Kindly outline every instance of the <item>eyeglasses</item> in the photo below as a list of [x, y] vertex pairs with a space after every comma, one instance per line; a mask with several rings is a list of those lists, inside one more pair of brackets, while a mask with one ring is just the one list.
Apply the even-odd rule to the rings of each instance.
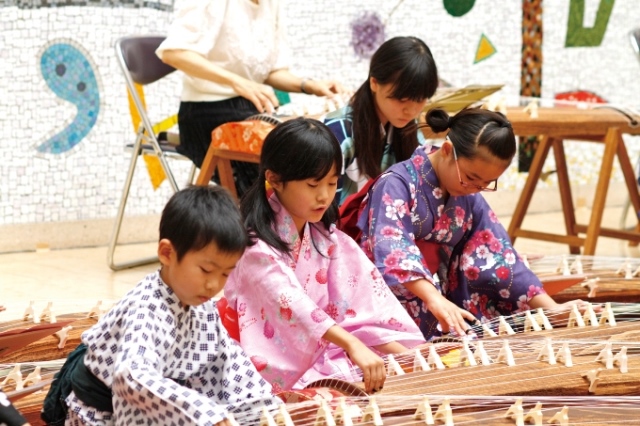
[[485, 186], [478, 185], [471, 183], [466, 182], [462, 180], [456, 151], [452, 143], [453, 152], [460, 185], [464, 187], [471, 188], [481, 191], [489, 192], [493, 192], [497, 190], [497, 179], [490, 182], [489, 185]]

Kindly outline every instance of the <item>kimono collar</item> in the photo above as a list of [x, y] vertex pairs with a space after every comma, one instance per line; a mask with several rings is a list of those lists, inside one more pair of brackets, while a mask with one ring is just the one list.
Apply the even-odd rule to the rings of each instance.
[[[286, 209], [282, 205], [274, 191], [269, 198], [269, 202], [275, 214], [275, 220], [274, 229], [278, 235], [284, 242], [288, 243], [293, 250], [297, 251], [301, 242], [300, 236], [292, 217]], [[304, 228], [303, 235], [306, 235], [309, 231], [309, 225], [307, 222]]]
[[393, 131], [394, 127], [388, 121], [389, 126], [389, 130], [387, 133], [385, 126], [380, 123], [380, 128], [382, 137], [387, 139], [386, 140], [386, 144], [391, 146], [392, 141]]
[[[301, 239], [292, 217], [286, 209], [282, 205], [274, 192], [269, 198], [269, 202], [275, 214], [275, 220], [274, 229], [278, 235], [284, 242], [288, 243], [291, 249], [290, 266], [295, 269], [298, 258], [302, 252], [307, 260], [310, 255], [311, 250], [316, 250], [324, 256], [329, 256], [332, 249], [331, 246], [335, 245], [335, 235], [331, 230], [328, 234], [314, 226], [310, 226], [309, 222], [305, 223]], [[330, 227], [335, 230], [335, 224]]]
[[158, 287], [156, 291], [159, 298], [163, 300], [168, 305], [172, 312], [177, 316], [182, 316], [185, 312], [185, 310], [179, 299], [175, 293], [168, 284], [164, 282], [162, 278], [161, 279], [160, 269], [158, 269], [157, 274], [157, 281]]
[[409, 161], [413, 165], [419, 185], [425, 184], [434, 189], [440, 187], [440, 183], [433, 167], [433, 165], [428, 155], [429, 153], [435, 151], [429, 144], [416, 149]]

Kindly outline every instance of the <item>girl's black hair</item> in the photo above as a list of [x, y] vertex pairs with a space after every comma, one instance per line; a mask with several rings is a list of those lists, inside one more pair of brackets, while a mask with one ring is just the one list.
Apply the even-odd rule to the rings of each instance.
[[[342, 152], [338, 141], [329, 128], [321, 122], [314, 119], [299, 117], [277, 125], [266, 137], [262, 148], [258, 178], [241, 200], [240, 208], [251, 237], [262, 240], [279, 251], [290, 253], [291, 249], [288, 243], [284, 242], [274, 230], [275, 215], [269, 203], [265, 186], [267, 169], [278, 175], [280, 181], [284, 184], [288, 182], [309, 179], [322, 179], [334, 168], [339, 175], [342, 165]], [[338, 208], [335, 199], [320, 220], [326, 231], [330, 231], [330, 226], [338, 219]]]
[[[370, 177], [377, 177], [381, 172], [380, 166], [382, 159], [385, 141], [383, 141], [369, 78], [374, 77], [380, 85], [393, 84], [392, 98], [402, 100], [407, 99], [419, 102], [432, 97], [438, 86], [438, 77], [437, 68], [429, 47], [417, 37], [395, 37], [384, 42], [373, 55], [370, 64], [369, 77], [354, 94], [351, 100], [354, 150], [358, 159], [359, 167]], [[409, 123], [404, 129], [395, 129], [392, 136], [391, 148], [398, 162], [409, 158], [418, 145], [416, 123]]]
[[164, 208], [161, 216], [159, 230], [159, 239], [169, 239], [176, 251], [179, 262], [187, 252], [199, 250], [214, 242], [220, 251], [226, 253], [242, 253], [250, 241], [239, 210], [237, 205], [227, 190], [219, 186], [190, 186], [175, 193], [170, 199]]
[[511, 124], [503, 114], [479, 108], [468, 108], [462, 110], [453, 116], [441, 109], [431, 109], [427, 115], [427, 124], [432, 128], [434, 132], [439, 133], [449, 129], [448, 137], [454, 146], [458, 157], [471, 159], [477, 155], [477, 148], [481, 146], [487, 148], [490, 154], [502, 160], [511, 160], [516, 152], [516, 139]]

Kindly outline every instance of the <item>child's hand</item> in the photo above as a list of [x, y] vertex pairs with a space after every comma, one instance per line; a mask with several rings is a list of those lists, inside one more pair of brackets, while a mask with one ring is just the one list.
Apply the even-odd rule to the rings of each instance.
[[476, 319], [471, 313], [459, 307], [440, 294], [432, 294], [425, 302], [426, 305], [430, 312], [432, 312], [440, 324], [444, 333], [448, 333], [453, 330], [460, 336], [465, 336], [470, 327], [465, 319], [473, 323]]
[[[590, 303], [579, 299], [574, 300], [559, 304], [546, 310], [546, 315], [554, 327], [555, 326], [566, 326], [570, 315], [574, 305], [576, 305], [581, 316], [584, 315]], [[602, 311], [602, 305], [592, 304], [593, 312], [598, 313]]]
[[234, 426], [232, 422], [228, 419], [225, 419], [220, 422], [216, 423], [215, 426]]
[[2, 305], [0, 305], [0, 312], [4, 311], [7, 309]]
[[362, 370], [365, 389], [368, 393], [377, 391], [382, 389], [386, 376], [386, 372], [384, 360], [373, 352], [365, 345], [361, 341], [357, 340], [345, 350], [353, 362]]
[[532, 309], [543, 308], [547, 317], [553, 326], [566, 326], [570, 315], [574, 305], [576, 305], [580, 314], [584, 315], [590, 304], [596, 314], [602, 311], [602, 305], [592, 303], [578, 299], [559, 304], [554, 301], [548, 294], [544, 293], [535, 296], [530, 300], [529, 304]]
[[444, 297], [436, 287], [429, 281], [425, 279], [418, 279], [418, 280], [404, 284], [405, 288], [418, 297], [424, 302], [427, 308], [436, 318], [440, 324], [444, 333], [448, 333], [454, 331], [460, 336], [464, 336], [471, 329], [466, 320], [473, 323], [477, 320], [471, 313], [459, 307]]

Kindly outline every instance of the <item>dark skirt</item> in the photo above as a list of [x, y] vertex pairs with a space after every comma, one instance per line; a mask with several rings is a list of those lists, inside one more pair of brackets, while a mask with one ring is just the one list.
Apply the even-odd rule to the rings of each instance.
[[[211, 141], [211, 133], [217, 127], [225, 123], [235, 121], [241, 121], [252, 115], [257, 115], [258, 111], [252, 103], [241, 96], [220, 101], [212, 102], [181, 102], [178, 114], [178, 123], [180, 135], [180, 145], [177, 151], [189, 158], [197, 167], [201, 167]], [[258, 168], [256, 164], [232, 161], [237, 192], [240, 197], [252, 184], [258, 178]], [[216, 172], [212, 180], [218, 182]]]

